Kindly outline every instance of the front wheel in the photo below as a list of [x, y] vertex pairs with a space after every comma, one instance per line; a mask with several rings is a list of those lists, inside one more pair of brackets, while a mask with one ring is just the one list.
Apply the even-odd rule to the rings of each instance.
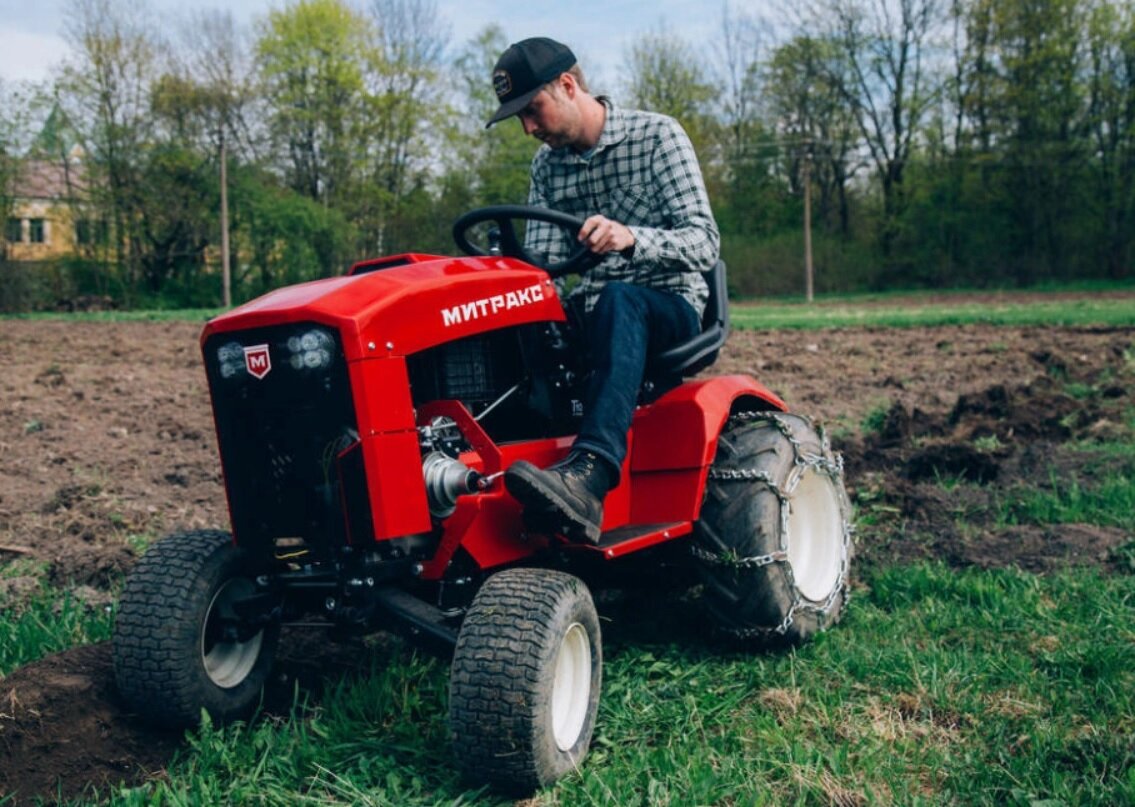
[[238, 616], [238, 604], [257, 592], [244, 551], [234, 546], [230, 534], [216, 530], [171, 534], [154, 545], [134, 567], [122, 594], [113, 637], [114, 668], [117, 686], [127, 705], [148, 723], [166, 727], [195, 726], [203, 709], [219, 723], [246, 715], [255, 707], [271, 667], [279, 633], [278, 622], [262, 626], [249, 625]]
[[718, 630], [729, 637], [758, 644], [798, 644], [838, 621], [846, 600], [852, 551], [850, 505], [844, 487], [842, 465], [821, 433], [804, 417], [782, 413], [755, 413], [734, 417], [720, 437], [692, 550], [705, 588], [704, 599], [711, 618]]
[[467, 777], [516, 795], [527, 795], [578, 768], [589, 747], [599, 701], [602, 661], [599, 622], [590, 593], [581, 580], [563, 572], [539, 569], [510, 569], [491, 576], [478, 592], [464, 620], [457, 642], [451, 673], [449, 717], [452, 741], [459, 766]]

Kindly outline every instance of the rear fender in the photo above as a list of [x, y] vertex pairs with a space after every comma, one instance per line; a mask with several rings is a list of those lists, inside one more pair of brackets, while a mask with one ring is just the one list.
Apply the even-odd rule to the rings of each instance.
[[728, 375], [683, 384], [637, 412], [634, 419], [631, 461], [631, 523], [645, 524], [696, 520], [699, 514], [709, 467], [716, 451], [718, 437], [732, 411], [743, 409], [788, 411], [785, 402], [753, 378], [743, 375]]

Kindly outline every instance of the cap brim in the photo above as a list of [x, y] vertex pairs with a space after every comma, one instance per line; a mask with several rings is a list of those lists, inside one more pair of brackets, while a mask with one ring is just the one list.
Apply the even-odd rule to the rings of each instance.
[[543, 85], [535, 89], [501, 104], [499, 108], [492, 118], [486, 124], [486, 129], [500, 121], [517, 114], [525, 108], [531, 101], [543, 88]]

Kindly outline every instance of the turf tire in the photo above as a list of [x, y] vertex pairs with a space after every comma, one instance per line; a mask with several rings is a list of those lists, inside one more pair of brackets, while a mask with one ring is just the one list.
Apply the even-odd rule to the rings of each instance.
[[589, 590], [581, 580], [563, 572], [540, 569], [511, 569], [493, 575], [482, 586], [465, 617], [459, 636], [452, 664], [449, 705], [450, 733], [458, 765], [467, 778], [516, 796], [525, 796], [578, 768], [588, 750], [596, 718], [601, 684], [602, 654], [599, 622]]
[[218, 615], [230, 612], [229, 602], [254, 590], [245, 551], [233, 545], [231, 534], [219, 531], [195, 531], [168, 535], [152, 547], [130, 573], [121, 598], [112, 638], [116, 685], [128, 708], [148, 723], [164, 727], [190, 727], [200, 722], [202, 708], [214, 721], [223, 722], [249, 715], [260, 700], [261, 690], [272, 666], [280, 628], [275, 623], [248, 637], [229, 640], [219, 636]]
[[704, 588], [703, 600], [714, 627], [723, 635], [749, 645], [799, 644], [839, 621], [846, 600], [852, 551], [850, 506], [844, 486], [841, 462], [834, 456], [824, 436], [805, 418], [783, 412], [733, 418], [720, 436], [695, 537], [694, 556]]

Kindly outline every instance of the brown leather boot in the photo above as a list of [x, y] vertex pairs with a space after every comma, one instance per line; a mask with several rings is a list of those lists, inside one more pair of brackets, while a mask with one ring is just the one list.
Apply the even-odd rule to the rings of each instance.
[[530, 528], [545, 532], [560, 532], [571, 540], [598, 544], [600, 539], [603, 505], [603, 499], [610, 488], [614, 475], [607, 462], [590, 452], [573, 450], [566, 459], [543, 470], [526, 461], [517, 461], [510, 466], [504, 477], [506, 489], [524, 506], [525, 521]]

